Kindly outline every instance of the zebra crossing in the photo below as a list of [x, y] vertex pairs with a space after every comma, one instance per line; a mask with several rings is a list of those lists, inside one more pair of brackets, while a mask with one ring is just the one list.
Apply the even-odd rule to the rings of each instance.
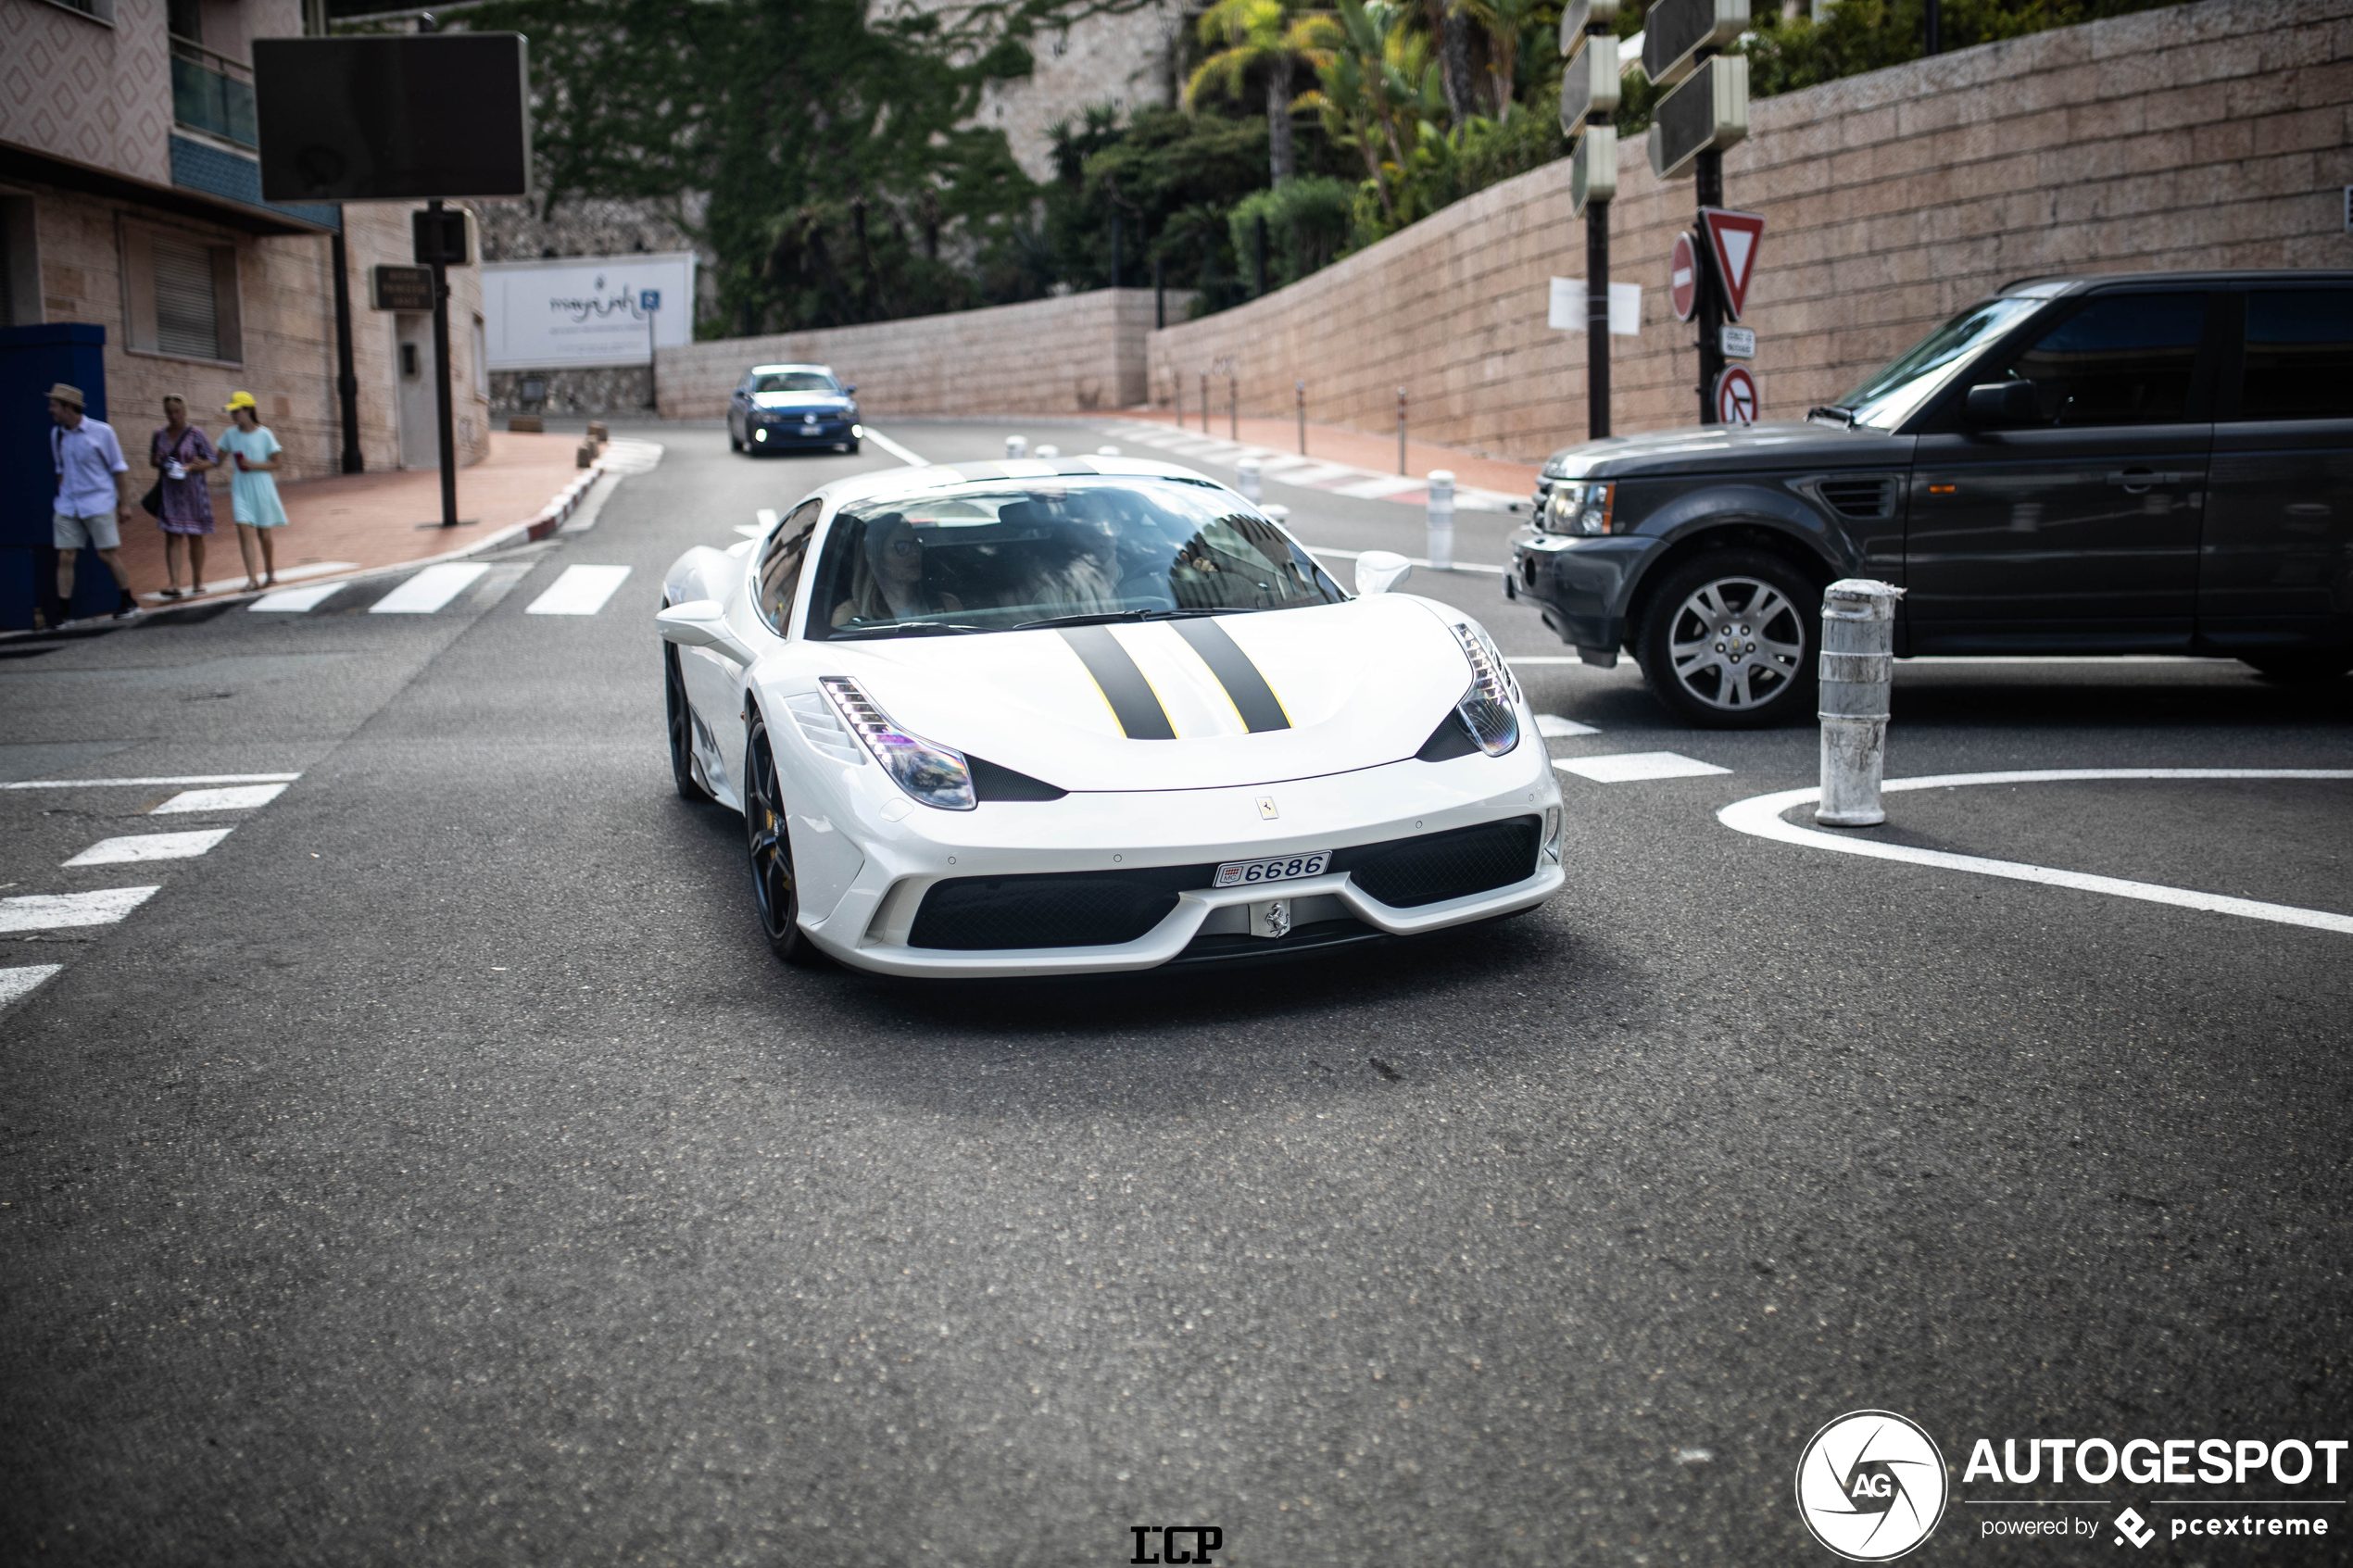
[[[151, 879], [169, 862], [196, 859], [213, 851], [236, 832], [238, 817], [275, 801], [299, 773], [9, 781], [0, 789], [57, 793], [170, 789], [174, 792], [146, 808], [144, 816], [182, 817], [195, 815], [232, 819], [201, 828], [117, 834], [99, 838], [58, 863], [59, 872], [89, 872], [94, 868], [135, 868], [128, 874]], [[158, 893], [165, 884], [149, 879], [123, 885], [74, 889], [68, 888], [0, 897], [0, 934], [26, 941], [53, 940], [46, 934], [110, 925], [123, 921]], [[0, 1010], [24, 999], [67, 966], [61, 962], [20, 964], [0, 958]]]
[[[1101, 433], [1173, 457], [1232, 469], [1244, 457], [1259, 459], [1263, 480], [1291, 486], [1317, 489], [1354, 498], [1389, 500], [1416, 507], [1425, 504], [1426, 480], [1394, 473], [1381, 473], [1162, 424], [1119, 420], [1099, 425]], [[1525, 497], [1458, 484], [1453, 495], [1457, 510], [1508, 512], [1523, 508]]]
[[[422, 568], [382, 592], [383, 577], [308, 585], [267, 593], [245, 607], [246, 612], [277, 616], [363, 610], [370, 615], [427, 616], [439, 613], [460, 602], [480, 584], [485, 592], [502, 592], [522, 576], [522, 571], [478, 562], [444, 562]], [[537, 616], [593, 616], [602, 611], [632, 572], [628, 566], [595, 564], [569, 565], [523, 613]], [[371, 591], [378, 593], [371, 602], [362, 602]]]

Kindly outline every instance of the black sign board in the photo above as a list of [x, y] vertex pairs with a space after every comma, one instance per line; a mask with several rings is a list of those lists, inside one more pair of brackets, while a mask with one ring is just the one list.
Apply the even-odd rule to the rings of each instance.
[[370, 284], [371, 305], [374, 309], [426, 313], [434, 308], [435, 301], [432, 268], [423, 266], [378, 265], [371, 269]]
[[1748, 27], [1750, 19], [1749, 0], [1659, 0], [1645, 13], [1642, 58], [1645, 74], [1657, 85], [1672, 85], [1691, 71], [1697, 50], [1731, 44]]
[[1725, 150], [1744, 139], [1748, 129], [1748, 61], [1742, 56], [1711, 56], [1654, 107], [1648, 153], [1655, 173], [1664, 180], [1685, 173], [1699, 153]]
[[252, 46], [264, 199], [273, 202], [305, 203], [528, 195], [531, 187], [525, 39], [520, 33], [460, 32], [254, 40]]
[[421, 265], [467, 266], [471, 261], [466, 212], [437, 208], [411, 213], [413, 259]]

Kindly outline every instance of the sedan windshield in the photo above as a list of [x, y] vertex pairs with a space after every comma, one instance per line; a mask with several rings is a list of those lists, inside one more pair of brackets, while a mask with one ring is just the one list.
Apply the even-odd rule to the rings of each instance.
[[1835, 410], [1850, 415], [1854, 423], [1894, 431], [1940, 392], [1983, 346], [2048, 302], [2045, 297], [2006, 296], [1981, 302], [1935, 330], [1880, 372], [1838, 400]]
[[750, 390], [754, 394], [786, 393], [813, 393], [833, 395], [840, 393], [840, 387], [832, 376], [821, 371], [796, 370], [792, 371], [761, 373], [754, 376]]
[[1236, 507], [1233, 497], [1213, 487], [1173, 480], [1073, 476], [1011, 486], [997, 481], [844, 508], [827, 532], [807, 633], [813, 639], [1006, 631], [1039, 625], [1116, 621], [1337, 603], [1346, 596], [1275, 523]]

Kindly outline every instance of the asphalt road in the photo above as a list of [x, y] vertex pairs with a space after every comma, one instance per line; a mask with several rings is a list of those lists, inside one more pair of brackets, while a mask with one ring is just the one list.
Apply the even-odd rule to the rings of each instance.
[[[1726, 771], [1604, 785], [1569, 773], [1569, 889], [1527, 918], [1339, 961], [1168, 981], [934, 987], [775, 965], [754, 927], [737, 818], [678, 801], [666, 775], [653, 615], [666, 562], [829, 477], [894, 458], [734, 458], [715, 429], [666, 427], [662, 464], [621, 484], [590, 531], [510, 555], [434, 614], [369, 614], [396, 578], [346, 590], [306, 615], [203, 610], [68, 644], [0, 646], [0, 779], [298, 776], [271, 800], [166, 811], [192, 784], [0, 789], [0, 899], [157, 888], [112, 923], [0, 931], [0, 971], [59, 966], [0, 1015], [0, 1548], [11, 1561], [97, 1563], [1125, 1563], [1138, 1525], [1213, 1525], [1230, 1564], [1827, 1563], [1798, 1524], [1791, 1482], [1808, 1435], [1851, 1409], [1904, 1411], [1942, 1444], [1957, 1501], [1914, 1561], [2113, 1561], [2112, 1546], [1985, 1537], [1977, 1499], [2101, 1499], [2082, 1516], [2280, 1491], [1964, 1485], [1974, 1437], [2329, 1437], [2347, 1434], [2351, 934], [1816, 850], [1730, 832], [1720, 807], [1814, 782], [1812, 730], [1725, 736], [1677, 728], [1628, 669], [1519, 665], [1537, 708], [1594, 729], [1548, 743], [1562, 760], [1667, 751]], [[1890, 776], [2063, 768], [2353, 768], [2353, 684], [2281, 689], [2224, 663], [1911, 664], [1900, 671]], [[2353, 783], [2233, 780], [1985, 785], [1891, 797], [1890, 840], [2352, 915]], [[1269, 485], [1311, 545], [1419, 552], [1410, 509]], [[1567, 654], [1487, 572], [1419, 573], [1404, 586], [1478, 609], [1515, 658]], [[925, 458], [988, 457], [1013, 429], [1083, 452], [1114, 436], [1035, 423], [887, 426]], [[206, 853], [174, 860], [63, 866], [102, 838], [231, 829]], [[2169, 1562], [2342, 1561], [2334, 1543], [2263, 1541], [2161, 1544]], [[569, 566], [631, 569], [597, 614], [525, 613]], [[1500, 564], [1509, 519], [1464, 519], [1457, 557]]]

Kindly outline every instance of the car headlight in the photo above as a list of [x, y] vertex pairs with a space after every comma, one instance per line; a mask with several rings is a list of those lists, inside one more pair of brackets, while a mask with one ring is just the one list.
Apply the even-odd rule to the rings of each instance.
[[1615, 485], [1609, 483], [1567, 481], [1554, 483], [1538, 524], [1547, 532], [1589, 536], [1608, 533], [1611, 529]]
[[848, 724], [895, 782], [915, 801], [942, 810], [974, 810], [977, 802], [967, 760], [962, 753], [903, 732], [865, 696], [854, 681], [845, 677], [823, 677], [820, 683]]
[[1452, 626], [1473, 671], [1473, 680], [1459, 702], [1457, 711], [1479, 748], [1490, 757], [1502, 756], [1515, 747], [1520, 735], [1516, 709], [1519, 693], [1507, 664], [1484, 632], [1463, 622]]

